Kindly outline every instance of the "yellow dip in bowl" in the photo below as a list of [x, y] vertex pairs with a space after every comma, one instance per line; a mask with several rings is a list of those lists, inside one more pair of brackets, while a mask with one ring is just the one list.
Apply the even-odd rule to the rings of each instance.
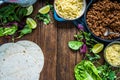
[[120, 67], [120, 42], [118, 41], [117, 41], [110, 43], [106, 48], [104, 54], [105, 52], [104, 56], [106, 61], [111, 65], [115, 67]]

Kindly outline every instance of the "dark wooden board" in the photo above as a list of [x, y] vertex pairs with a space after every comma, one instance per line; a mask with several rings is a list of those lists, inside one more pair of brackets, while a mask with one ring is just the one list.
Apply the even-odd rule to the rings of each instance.
[[[69, 40], [74, 40], [74, 39], [73, 35], [77, 33], [78, 32], [76, 28], [72, 23], [73, 22], [58, 22], [54, 20], [52, 12], [51, 14], [50, 12], [52, 21], [49, 25], [45, 25], [41, 22], [36, 20], [37, 22], [37, 29], [36, 29], [30, 34], [24, 36], [23, 38], [19, 39], [20, 40], [30, 40], [38, 44], [42, 49], [44, 54], [45, 60], [44, 68], [43, 69], [40, 75], [40, 80], [75, 80], [74, 75], [74, 66], [82, 60], [82, 55], [77, 52], [73, 51], [69, 49], [67, 44]], [[46, 0], [38, 0], [34, 5], [34, 11], [32, 15], [32, 17], [36, 15], [38, 11], [38, 9], [45, 5]], [[0, 44], [7, 43], [12, 41], [4, 38], [0, 38]], [[55, 2], [53, 0], [49, 0], [50, 4], [51, 3]], [[18, 41], [17, 39], [16, 41]]]

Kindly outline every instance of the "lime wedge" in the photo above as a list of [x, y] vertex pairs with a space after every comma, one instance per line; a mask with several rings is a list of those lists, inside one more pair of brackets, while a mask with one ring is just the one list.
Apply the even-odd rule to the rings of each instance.
[[31, 13], [32, 15], [33, 10], [33, 6], [29, 6], [28, 8], [27, 6], [27, 12], [26, 16], [30, 15]]
[[104, 47], [104, 44], [100, 43], [96, 44], [95, 44], [92, 49], [93, 54], [94, 53], [98, 53], [102, 51]]
[[35, 29], [37, 27], [37, 23], [35, 22], [36, 21], [31, 18], [27, 18], [26, 23], [31, 29]]
[[40, 9], [39, 10], [38, 12], [42, 14], [46, 14], [50, 11], [50, 7], [51, 6], [47, 5], [45, 6]]

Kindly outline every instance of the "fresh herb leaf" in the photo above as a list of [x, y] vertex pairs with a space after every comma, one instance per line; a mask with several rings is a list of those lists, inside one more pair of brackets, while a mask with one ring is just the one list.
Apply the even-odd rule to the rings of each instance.
[[50, 15], [48, 14], [42, 14], [38, 13], [36, 17], [38, 19], [41, 21], [43, 21], [43, 23], [47, 25], [51, 22]]
[[19, 21], [24, 18], [22, 17], [25, 17], [27, 12], [27, 9], [16, 4], [10, 4], [7, 6], [5, 6], [0, 9], [0, 23], [5, 23], [3, 24], [13, 21]]
[[100, 66], [97, 67], [97, 69], [99, 73], [99, 74], [103, 79], [104, 80], [115, 80], [116, 79], [116, 75], [115, 72], [109, 64], [105, 63], [104, 65]]
[[[41, 21], [46, 25], [48, 25], [51, 21], [51, 19], [49, 13], [45, 14], [42, 14], [38, 13], [35, 18], [36, 18]], [[50, 7], [50, 9], [53, 13], [54, 12], [54, 8], [53, 5], [51, 5], [47, 3]]]
[[88, 54], [86, 54], [86, 56], [88, 59], [88, 60], [92, 61], [92, 62], [97, 60], [101, 58], [98, 54], [92, 54], [94, 55]]
[[110, 80], [114, 80], [116, 77], [115, 71], [110, 71], [108, 75]]

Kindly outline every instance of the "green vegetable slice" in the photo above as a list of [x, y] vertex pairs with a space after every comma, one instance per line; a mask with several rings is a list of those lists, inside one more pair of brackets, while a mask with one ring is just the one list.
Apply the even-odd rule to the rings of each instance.
[[104, 47], [104, 44], [100, 43], [98, 43], [94, 45], [92, 49], [93, 54], [94, 53], [98, 53], [102, 51]]
[[31, 18], [27, 18], [26, 23], [31, 29], [35, 29], [37, 27], [37, 23], [35, 22], [36, 21]]
[[68, 44], [69, 48], [73, 49], [71, 50], [76, 50], [80, 49], [80, 48], [83, 44], [83, 42], [75, 41], [69, 41]]
[[40, 9], [39, 10], [38, 12], [42, 14], [46, 14], [50, 11], [50, 7], [51, 6], [47, 5], [45, 6]]
[[33, 6], [32, 5], [28, 7], [27, 6], [27, 11], [26, 16], [30, 15], [31, 13], [32, 15], [33, 10]]

